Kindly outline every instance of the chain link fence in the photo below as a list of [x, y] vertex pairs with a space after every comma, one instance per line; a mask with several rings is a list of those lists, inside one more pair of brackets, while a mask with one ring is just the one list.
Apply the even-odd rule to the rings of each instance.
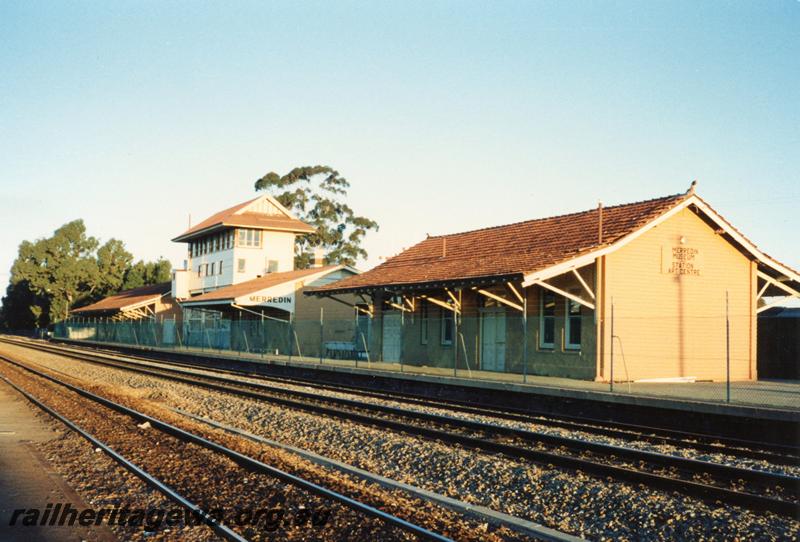
[[273, 318], [251, 319], [224, 318], [221, 313], [186, 311], [182, 318], [130, 321], [74, 320], [55, 325], [55, 338], [92, 342], [207, 353], [222, 356], [360, 368], [611, 393], [800, 410], [800, 309], [770, 309], [757, 317], [718, 310], [690, 317], [649, 314], [626, 307], [614, 307], [601, 328], [595, 316], [568, 312], [530, 316], [489, 306], [474, 316], [462, 316], [447, 310], [409, 312], [387, 311], [373, 317], [362, 315], [347, 319], [281, 320]]

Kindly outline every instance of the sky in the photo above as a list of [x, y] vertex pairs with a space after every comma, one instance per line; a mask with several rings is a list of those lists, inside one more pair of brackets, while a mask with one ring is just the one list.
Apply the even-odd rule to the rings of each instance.
[[376, 219], [381, 228], [364, 241], [370, 257], [358, 265], [365, 270], [431, 234], [448, 233], [569, 212], [683, 192], [697, 178], [698, 193], [767, 253], [799, 270], [800, 142], [800, 3], [796, 0], [757, 2], [468, 2], [107, 2], [11, 1], [0, 2], [0, 288], [4, 288], [20, 242], [49, 235], [63, 223], [81, 217], [92, 236], [122, 239], [137, 259], [167, 258], [179, 267], [186, 247], [169, 241], [194, 221], [254, 196], [253, 182], [269, 171], [284, 173], [296, 166], [322, 164], [334, 167], [351, 182], [348, 201], [357, 213]]

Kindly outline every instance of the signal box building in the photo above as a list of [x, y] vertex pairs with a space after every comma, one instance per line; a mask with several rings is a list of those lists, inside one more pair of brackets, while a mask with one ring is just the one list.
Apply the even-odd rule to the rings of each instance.
[[683, 379], [724, 380], [729, 369], [732, 379], [745, 380], [757, 378], [757, 316], [783, 296], [800, 297], [800, 274], [762, 252], [694, 192], [694, 184], [688, 192], [666, 197], [460, 233], [429, 237], [371, 270], [313, 290], [310, 295], [335, 299], [343, 295], [358, 295], [369, 301], [370, 324], [369, 343], [373, 359], [421, 366], [546, 375], [605, 381], [613, 380]]
[[[355, 310], [350, 306], [325, 299], [313, 298], [302, 295], [306, 288], [323, 286], [359, 273], [355, 268], [342, 265], [323, 265], [322, 253], [315, 253], [313, 268], [295, 270], [295, 236], [315, 232], [313, 227], [299, 220], [273, 197], [266, 194], [219, 212], [191, 227], [172, 241], [187, 243], [187, 259], [184, 268], [173, 272], [172, 294], [184, 309], [186, 344], [222, 348], [251, 349], [254, 335], [263, 343], [269, 334], [269, 352], [291, 350], [303, 352], [302, 344], [314, 344], [313, 355], [319, 355], [320, 342], [353, 342], [355, 337]], [[286, 323], [307, 319], [313, 321], [315, 326], [295, 326], [291, 332], [296, 335], [292, 344], [286, 344]], [[322, 316], [330, 323], [321, 338], [318, 323]], [[280, 341], [272, 341], [273, 335], [279, 335]], [[312, 354], [310, 346], [304, 353]]]

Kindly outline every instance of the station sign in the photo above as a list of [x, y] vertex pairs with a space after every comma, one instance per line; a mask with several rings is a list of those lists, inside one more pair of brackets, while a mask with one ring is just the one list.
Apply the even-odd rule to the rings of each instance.
[[295, 285], [293, 281], [288, 283], [281, 284], [267, 288], [238, 297], [235, 302], [238, 305], [252, 307], [268, 307], [277, 308], [289, 312], [294, 312], [295, 298]]
[[662, 273], [680, 276], [698, 276], [701, 274], [702, 262], [701, 252], [696, 248], [683, 245], [675, 246], [662, 246], [661, 269]]

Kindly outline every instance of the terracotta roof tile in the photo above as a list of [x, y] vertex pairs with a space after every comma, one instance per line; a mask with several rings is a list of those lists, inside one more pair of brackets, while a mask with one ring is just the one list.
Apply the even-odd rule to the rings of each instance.
[[217, 301], [232, 300], [238, 297], [262, 290], [267, 288], [288, 282], [296, 281], [308, 276], [328, 271], [332, 271], [341, 267], [340, 265], [331, 265], [321, 267], [274, 273], [270, 273], [258, 278], [225, 287], [203, 294], [186, 299], [181, 303], [199, 303], [213, 301]]
[[603, 242], [598, 242], [598, 209], [464, 232], [430, 237], [397, 255], [371, 270], [320, 288], [315, 291], [340, 291], [380, 287], [463, 280], [487, 277], [521, 275], [543, 269], [612, 243], [633, 232], [682, 201], [689, 194], [684, 193], [650, 200], [603, 208]]
[[119, 293], [105, 298], [95, 303], [72, 310], [71, 313], [83, 314], [94, 312], [115, 312], [124, 310], [129, 307], [131, 307], [156, 300], [171, 290], [171, 282], [166, 282], [153, 285], [144, 286], [120, 292]]
[[253, 212], [244, 212], [237, 214], [241, 210], [259, 198], [254, 198], [214, 214], [190, 228], [172, 240], [175, 241], [187, 241], [197, 234], [206, 230], [211, 230], [221, 226], [238, 226], [291, 231], [302, 233], [311, 233], [315, 231], [313, 227], [299, 220], [281, 215], [269, 215]]

